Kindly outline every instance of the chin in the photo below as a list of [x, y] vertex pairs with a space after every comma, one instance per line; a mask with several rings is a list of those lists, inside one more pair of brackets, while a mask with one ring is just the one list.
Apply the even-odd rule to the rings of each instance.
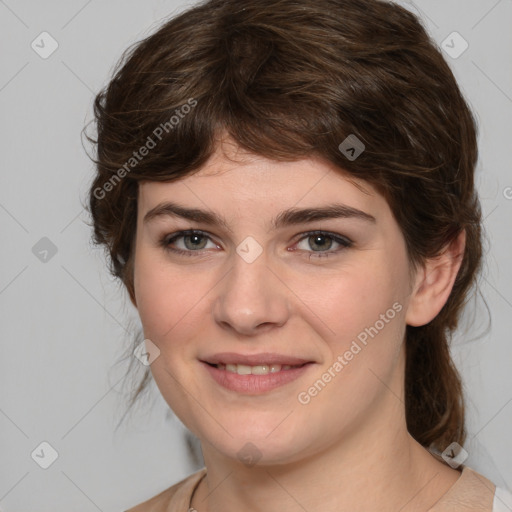
[[[240, 462], [249, 467], [256, 465], [261, 466], [273, 466], [293, 463], [311, 454], [313, 450], [314, 436], [303, 423], [300, 429], [286, 428], [286, 419], [283, 423], [283, 415], [273, 421], [260, 422], [252, 421], [251, 426], [247, 428], [247, 422], [225, 424], [225, 428], [231, 435], [227, 434], [213, 438], [210, 430], [198, 433], [202, 443], [203, 451], [208, 453], [211, 449], [230, 459]], [[249, 415], [248, 420], [254, 420], [254, 416]]]

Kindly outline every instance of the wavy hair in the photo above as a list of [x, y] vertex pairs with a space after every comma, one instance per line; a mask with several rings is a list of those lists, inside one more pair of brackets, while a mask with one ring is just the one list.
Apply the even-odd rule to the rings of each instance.
[[[385, 197], [405, 239], [409, 260], [414, 269], [436, 255], [464, 229], [467, 235], [462, 264], [449, 298], [437, 317], [425, 326], [406, 328], [405, 408], [408, 430], [421, 445], [443, 449], [453, 441], [465, 443], [464, 403], [461, 380], [449, 353], [449, 341], [480, 270], [482, 254], [481, 209], [473, 183], [477, 157], [476, 122], [448, 64], [415, 15], [394, 3], [375, 0], [207, 0], [165, 21], [153, 34], [129, 47], [122, 55], [108, 84], [98, 93], [93, 104], [97, 138], [87, 137], [95, 146], [95, 174], [88, 198], [96, 243], [106, 247], [112, 273], [120, 279], [133, 299], [133, 260], [139, 180], [174, 181], [199, 171], [215, 150], [218, 137], [225, 132], [244, 150], [276, 160], [295, 161], [315, 154], [336, 165], [344, 173], [372, 184]], [[351, 134], [365, 144], [365, 152], [351, 161], [338, 147]], [[148, 369], [132, 398], [132, 404], [150, 380]], [[151, 143], [155, 143], [140, 159], [133, 156]]]

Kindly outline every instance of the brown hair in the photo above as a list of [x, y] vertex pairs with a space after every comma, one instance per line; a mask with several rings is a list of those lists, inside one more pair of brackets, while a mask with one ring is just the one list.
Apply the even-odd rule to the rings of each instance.
[[[465, 437], [464, 404], [460, 377], [451, 359], [448, 342], [480, 269], [482, 251], [480, 206], [474, 187], [474, 169], [477, 159], [476, 123], [447, 63], [416, 17], [398, 5], [378, 0], [208, 0], [165, 22], [156, 32], [126, 50], [114, 71], [112, 81], [95, 97], [94, 110], [98, 139], [87, 138], [97, 145], [96, 174], [88, 195], [95, 242], [107, 248], [113, 274], [121, 279], [133, 299], [133, 247], [136, 224], [138, 182], [142, 180], [167, 181], [179, 179], [198, 171], [215, 150], [217, 137], [226, 132], [244, 150], [276, 160], [296, 160], [317, 154], [344, 171], [375, 186], [386, 199], [405, 237], [410, 263], [415, 268], [436, 255], [464, 229], [467, 248], [450, 297], [437, 317], [425, 326], [406, 328], [405, 406], [408, 430], [419, 443], [442, 450], [453, 441], [463, 444]], [[366, 145], [363, 154], [351, 160], [338, 148], [348, 135], [354, 135]], [[150, 381], [148, 369], [131, 403]], [[134, 150], [152, 148], [135, 161]]]

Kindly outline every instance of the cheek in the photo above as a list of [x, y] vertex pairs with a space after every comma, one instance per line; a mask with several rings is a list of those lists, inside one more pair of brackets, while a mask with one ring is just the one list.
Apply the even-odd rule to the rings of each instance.
[[[165, 280], [166, 276], [159, 273], [142, 254], [137, 259], [134, 268], [134, 287], [139, 313], [146, 337], [159, 337], [159, 335], [166, 326], [166, 319], [169, 320], [165, 310], [167, 310], [167, 314], [174, 310], [174, 304], [170, 304], [168, 301], [171, 296], [168, 292]], [[167, 303], [167, 307], [163, 306]]]
[[[382, 315], [386, 316], [385, 320], [391, 319], [393, 324], [400, 317], [398, 309], [405, 310], [404, 299], [406, 295], [407, 285], [406, 276], [398, 269], [401, 265], [393, 265], [376, 257], [374, 262], [368, 258], [364, 265], [352, 266], [329, 276], [315, 281], [305, 280], [297, 284], [297, 294], [327, 326], [331, 338], [335, 339], [342, 345], [364, 330], [378, 322]], [[393, 309], [395, 303], [399, 304]]]
[[[380, 378], [387, 380], [393, 370], [398, 358], [405, 328], [406, 294], [408, 287], [408, 277], [404, 272], [405, 265], [397, 264], [398, 260], [384, 260], [376, 255], [373, 262], [369, 257], [363, 266], [350, 268], [332, 279], [325, 294], [316, 294], [316, 310], [324, 323], [328, 325], [330, 333], [326, 339], [328, 350], [326, 354], [324, 371], [338, 361], [335, 381], [341, 386], [333, 386], [332, 392], [338, 395], [335, 401], [341, 404], [352, 403], [354, 407], [363, 403], [362, 396], [369, 400], [380, 385], [377, 377], [372, 377], [371, 371]], [[311, 300], [313, 305], [315, 294], [311, 293]]]
[[187, 404], [187, 397], [179, 383], [187, 383], [188, 377], [183, 361], [194, 359], [194, 345], [188, 342], [196, 335], [199, 324], [197, 316], [201, 310], [201, 299], [205, 294], [198, 281], [191, 272], [173, 269], [154, 251], [142, 249], [137, 255], [134, 267], [134, 285], [138, 311], [144, 331], [144, 338], [149, 339], [159, 347], [160, 354], [150, 367], [155, 382], [171, 408], [181, 417], [186, 414], [187, 408], [183, 404]]
[[204, 321], [205, 309], [209, 298], [208, 291], [214, 288], [216, 282], [213, 278], [209, 279], [207, 274], [195, 271], [192, 265], [178, 268], [167, 263], [164, 257], [153, 251], [147, 251], [141, 250], [136, 259], [134, 267], [134, 286], [139, 315], [144, 329], [145, 337], [154, 340], [162, 350], [166, 349], [171, 341], [174, 350], [181, 344], [186, 346], [188, 338], [193, 335], [202, 324], [198, 316]]
[[185, 313], [185, 305], [182, 295], [182, 289], [179, 276], [173, 275], [152, 252], [143, 249], [137, 252], [134, 268], [134, 287], [139, 313], [146, 337], [158, 339], [162, 338]]

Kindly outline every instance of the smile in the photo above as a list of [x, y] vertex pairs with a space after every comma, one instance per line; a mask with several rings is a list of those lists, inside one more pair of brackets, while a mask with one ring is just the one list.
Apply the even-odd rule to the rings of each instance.
[[214, 364], [208, 363], [201, 361], [202, 365], [215, 382], [224, 388], [234, 392], [252, 395], [262, 394], [273, 390], [291, 382], [297, 379], [315, 364], [310, 362], [299, 365], [261, 364], [252, 366], [241, 364], [224, 364], [220, 363]]

